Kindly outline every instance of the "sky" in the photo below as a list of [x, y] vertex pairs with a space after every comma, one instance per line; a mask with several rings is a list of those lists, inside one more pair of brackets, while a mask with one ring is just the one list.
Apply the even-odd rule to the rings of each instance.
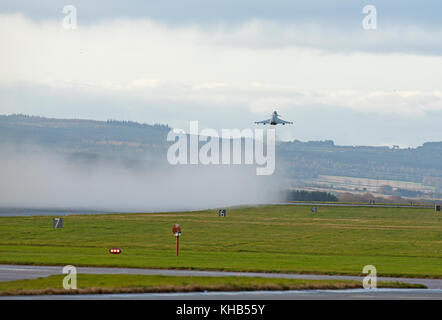
[[[442, 141], [442, 3], [438, 1], [361, 1], [357, 0], [269, 1], [198, 0], [186, 1], [42, 1], [0, 0], [0, 114], [20, 113], [59, 118], [107, 119], [128, 120], [151, 124], [162, 123], [188, 131], [190, 120], [199, 120], [199, 128], [255, 128], [253, 122], [269, 118], [272, 111], [276, 109], [283, 119], [293, 121], [294, 125], [277, 128], [280, 140], [332, 140], [341, 145], [398, 145], [402, 147], [416, 147], [427, 141]], [[376, 29], [364, 29], [363, 22], [368, 15], [362, 11], [367, 4], [376, 7]], [[66, 17], [73, 12], [62, 10], [66, 4], [76, 8], [76, 29], [66, 28]]]

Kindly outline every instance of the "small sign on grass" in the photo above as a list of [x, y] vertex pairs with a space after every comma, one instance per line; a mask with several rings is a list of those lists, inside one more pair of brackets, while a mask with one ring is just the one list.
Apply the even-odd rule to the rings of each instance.
[[63, 228], [63, 218], [53, 218], [53, 228]]

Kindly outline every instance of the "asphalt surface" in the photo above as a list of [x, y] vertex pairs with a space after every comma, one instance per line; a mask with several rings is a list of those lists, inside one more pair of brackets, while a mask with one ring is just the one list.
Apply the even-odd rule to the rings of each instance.
[[315, 290], [293, 291], [260, 291], [238, 292], [207, 292], [185, 293], [166, 293], [144, 294], [111, 294], [89, 295], [53, 295], [0, 297], [0, 300], [199, 300], [220, 300], [224, 301], [229, 300], [245, 300], [249, 301], [258, 300], [442, 300], [442, 290], [414, 289], [378, 289], [372, 290], [357, 289], [353, 290]]
[[[10, 208], [0, 207], [0, 217], [15, 216], [55, 216], [79, 215], [96, 214], [109, 214], [130, 213], [132, 212], [119, 212], [111, 210], [99, 210], [77, 209], [73, 208], [57, 209], [33, 208]], [[258, 205], [290, 205], [295, 206], [340, 207], [372, 207], [395, 208], [434, 208], [434, 206], [428, 205], [412, 205], [380, 204], [364, 204], [360, 203], [356, 204], [344, 203], [325, 203], [303, 202], [271, 202], [269, 203], [255, 204]], [[155, 212], [159, 212], [157, 211], [147, 210], [146, 213]], [[139, 210], [131, 213], [135, 213], [143, 212], [143, 210]], [[206, 208], [201, 208], [201, 210], [208, 209]]]
[[[129, 274], [152, 275], [189, 276], [209, 276], [213, 277], [228, 276], [258, 277], [273, 278], [305, 279], [318, 280], [326, 279], [333, 280], [351, 280], [362, 281], [363, 277], [355, 276], [327, 275], [301, 274], [272, 273], [236, 272], [207, 271], [187, 270], [140, 269], [134, 268], [113, 268], [91, 267], [77, 267], [77, 274]], [[0, 281], [7, 281], [23, 279], [33, 279], [52, 275], [61, 274], [63, 267], [59, 266], [38, 266], [16, 265], [0, 265]], [[442, 289], [442, 279], [403, 278], [389, 277], [378, 277], [376, 281], [397, 281], [418, 284], [424, 284], [429, 289]]]
[[[386, 299], [391, 300], [405, 299], [442, 300], [442, 279], [426, 279], [406, 278], [378, 277], [377, 281], [397, 281], [422, 284], [426, 285], [429, 289], [387, 289], [365, 290], [361, 289], [351, 290], [322, 290], [288, 291], [225, 292], [150, 294], [113, 294], [91, 295], [65, 295], [0, 297], [0, 299], [53, 299], [64, 300], [89, 299], [110, 300], [115, 299], [122, 300], [126, 299], [133, 300], [141, 299], [146, 300], [259, 300], [342, 300]], [[362, 281], [363, 277], [351, 276], [294, 274], [266, 273], [251, 273], [181, 270], [142, 269], [124, 268], [78, 267], [77, 274], [131, 274], [154, 275], [189, 276], [209, 276], [213, 277], [228, 276], [304, 279], [320, 280], [325, 279]], [[33, 279], [62, 273], [63, 267], [53, 266], [0, 265], [0, 281], [7, 281], [23, 279]]]

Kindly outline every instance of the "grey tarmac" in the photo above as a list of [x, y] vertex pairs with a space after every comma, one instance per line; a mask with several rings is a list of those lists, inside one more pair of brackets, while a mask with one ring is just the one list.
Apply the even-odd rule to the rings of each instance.
[[[300, 279], [317, 280], [349, 280], [362, 281], [363, 277], [359, 276], [331, 275], [303, 274], [279, 273], [234, 272], [214, 271], [192, 270], [149, 269], [131, 268], [84, 267], [77, 267], [77, 273], [90, 274], [126, 274], [180, 276], [209, 276], [213, 277], [232, 276], [254, 277], [275, 278]], [[7, 281], [25, 279], [34, 279], [62, 273], [63, 266], [43, 266], [21, 265], [0, 265], [0, 281]], [[379, 277], [378, 276], [377, 281], [397, 281], [425, 285], [429, 289], [442, 289], [442, 279], [420, 278]]]
[[377, 289], [373, 290], [369, 289], [355, 289], [351, 290], [313, 290], [291, 291], [264, 291], [230, 292], [206, 292], [184, 293], [178, 293], [114, 294], [86, 295], [52, 295], [30, 296], [16, 296], [0, 297], [0, 300], [195, 300], [199, 301], [204, 300], [219, 300], [223, 301], [232, 300], [245, 300], [249, 301], [258, 300], [442, 300], [442, 290], [418, 289]]

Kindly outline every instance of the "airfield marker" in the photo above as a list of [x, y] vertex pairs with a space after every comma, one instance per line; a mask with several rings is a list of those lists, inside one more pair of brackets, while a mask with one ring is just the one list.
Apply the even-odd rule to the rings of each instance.
[[181, 229], [179, 224], [174, 224], [172, 231], [176, 238], [176, 256], [178, 256], [179, 252], [179, 238], [181, 234]]

